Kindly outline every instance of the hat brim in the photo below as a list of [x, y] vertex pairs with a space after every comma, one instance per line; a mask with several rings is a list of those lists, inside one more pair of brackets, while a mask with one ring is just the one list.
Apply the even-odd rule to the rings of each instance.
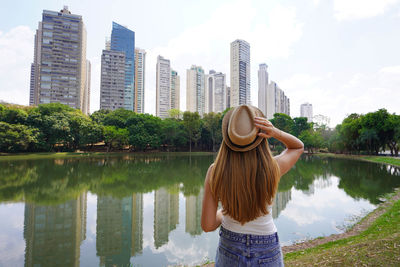
[[[235, 108], [231, 108], [225, 115], [222, 122], [222, 128], [223, 142], [232, 150], [238, 152], [244, 152], [249, 151], [255, 148], [262, 142], [263, 138], [257, 135], [257, 136], [252, 143], [248, 144], [249, 145], [241, 146], [236, 144], [231, 141], [228, 135], [228, 125], [233, 112]], [[263, 117], [265, 117], [261, 110], [255, 107], [252, 107], [254, 111], [256, 116]]]

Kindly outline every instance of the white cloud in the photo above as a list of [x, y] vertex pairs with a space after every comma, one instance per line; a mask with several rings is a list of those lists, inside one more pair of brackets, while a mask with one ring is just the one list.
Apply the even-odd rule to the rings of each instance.
[[387, 9], [394, 4], [398, 3], [398, 0], [334, 0], [334, 6], [335, 18], [339, 21], [358, 19], [374, 17], [380, 15], [384, 14]]
[[149, 50], [147, 55], [145, 111], [149, 113], [155, 113], [156, 59], [159, 54], [171, 61], [171, 66], [180, 74], [181, 106], [182, 111], [186, 109], [186, 71], [192, 64], [202, 66], [207, 74], [210, 68], [227, 74], [227, 83], [230, 84], [230, 43], [236, 39], [244, 39], [250, 43], [251, 51], [251, 67], [252, 99], [253, 103], [257, 103], [257, 74], [258, 64], [273, 58], [286, 58], [290, 55], [293, 44], [300, 39], [302, 32], [302, 25], [296, 20], [296, 11], [294, 7], [272, 6], [257, 9], [251, 2], [239, 0], [235, 2], [219, 6], [206, 21], [184, 31], [178, 36], [172, 39], [164, 46], [158, 46]]
[[0, 99], [9, 102], [26, 105], [29, 105], [29, 94], [30, 72], [30, 63], [32, 63], [34, 42], [34, 32], [27, 26], [18, 26], [6, 32], [0, 32], [0, 79], [1, 83], [0, 92]]
[[397, 99], [400, 99], [400, 90], [398, 90], [400, 83], [400, 65], [395, 66], [388, 66], [369, 73], [354, 73], [350, 78], [338, 73], [335, 74], [329, 73], [321, 75], [316, 75], [304, 73], [298, 73], [278, 83], [291, 100], [291, 116], [296, 117], [300, 115], [300, 105], [305, 102], [313, 103], [313, 115], [320, 114], [331, 117], [331, 128], [340, 123], [346, 116], [352, 113], [359, 113], [363, 114], [375, 111], [381, 108], [385, 108], [390, 112], [400, 114], [400, 108]]

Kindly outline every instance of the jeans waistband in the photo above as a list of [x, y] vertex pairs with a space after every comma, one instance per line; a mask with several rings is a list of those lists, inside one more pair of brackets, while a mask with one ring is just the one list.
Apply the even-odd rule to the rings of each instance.
[[248, 244], [267, 244], [277, 242], [279, 242], [279, 240], [277, 232], [273, 234], [267, 235], [260, 235], [246, 234], [233, 232], [226, 229], [222, 226], [221, 225], [219, 235], [224, 238], [233, 241]]

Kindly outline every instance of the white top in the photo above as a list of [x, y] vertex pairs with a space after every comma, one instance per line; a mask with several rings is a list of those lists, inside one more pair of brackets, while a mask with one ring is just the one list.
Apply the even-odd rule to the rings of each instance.
[[275, 225], [273, 221], [272, 212], [272, 206], [267, 206], [268, 214], [258, 217], [255, 219], [242, 225], [241, 223], [235, 220], [228, 215], [222, 215], [222, 221], [221, 225], [226, 229], [233, 232], [246, 234], [261, 235], [267, 235], [274, 234], [277, 230]]

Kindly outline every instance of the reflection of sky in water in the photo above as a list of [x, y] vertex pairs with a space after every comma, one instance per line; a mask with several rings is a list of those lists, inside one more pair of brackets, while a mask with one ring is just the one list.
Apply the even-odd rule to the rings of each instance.
[[[136, 193], [119, 200], [112, 197], [99, 196], [88, 192], [86, 198], [78, 197], [86, 202], [86, 218], [81, 220], [79, 214], [83, 214], [85, 210], [83, 203], [71, 214], [77, 218], [73, 223], [77, 223], [78, 229], [86, 229], [86, 235], [82, 243], [73, 243], [80, 247], [79, 260], [80, 266], [99, 266], [102, 260], [99, 255], [99, 249], [104, 253], [113, 253], [105, 243], [114, 241], [114, 229], [121, 229], [121, 234], [117, 238], [126, 236], [132, 233], [132, 240], [128, 239], [129, 248], [123, 246], [123, 242], [117, 241], [115, 251], [126, 252], [130, 255], [130, 263], [136, 266], [159, 266], [183, 264], [192, 265], [214, 259], [219, 237], [217, 231], [210, 233], [202, 233], [200, 227], [201, 204], [203, 191], [200, 190], [199, 196], [183, 196], [183, 184], [173, 185], [147, 193]], [[298, 190], [291, 184], [287, 192], [279, 192], [273, 210], [275, 221], [282, 244], [287, 245], [299, 240], [339, 233], [353, 216], [360, 216], [374, 208], [370, 201], [362, 198], [356, 199], [345, 192], [360, 196], [371, 195], [371, 199], [381, 191], [371, 190], [379, 187], [377, 181], [381, 181], [380, 173], [373, 173], [372, 178], [361, 172], [357, 174], [357, 180], [340, 178], [328, 173], [323, 176], [313, 176], [311, 180], [304, 176], [310, 183], [307, 190]], [[23, 266], [25, 261], [26, 241], [24, 237], [24, 227], [31, 223], [28, 227], [33, 234], [27, 237], [32, 243], [34, 234], [42, 233], [31, 226], [35, 223], [40, 225], [40, 218], [45, 217], [49, 222], [56, 219], [69, 219], [64, 215], [51, 216], [51, 208], [32, 203], [2, 203], [0, 207], [0, 266]], [[51, 231], [55, 228], [50, 224], [44, 227], [46, 238], [51, 238]], [[27, 220], [26, 215], [38, 208], [37, 216]], [[379, 165], [369, 165], [360, 162], [359, 169], [363, 170], [365, 166], [371, 166], [377, 169]], [[80, 201], [69, 200], [70, 205], [75, 206]], [[131, 225], [135, 220], [141, 222], [141, 226]], [[69, 238], [59, 237], [61, 242], [68, 242]], [[55, 204], [56, 210], [62, 210], [61, 204]], [[103, 231], [103, 237], [99, 239], [98, 231]], [[296, 180], [298, 187], [304, 186], [304, 179], [302, 184]], [[78, 222], [86, 223], [86, 227], [80, 227]], [[345, 169], [338, 165], [334, 171]], [[100, 200], [108, 201], [103, 207]], [[104, 243], [96, 244], [99, 240], [103, 239]], [[339, 187], [339, 182], [347, 191]], [[291, 178], [298, 178], [296, 173]], [[356, 180], [360, 183], [349, 183]], [[40, 214], [40, 210], [48, 212]], [[388, 173], [394, 172], [389, 168]], [[123, 228], [125, 224], [129, 229]], [[118, 260], [124, 260], [122, 256]]]
[[291, 193], [291, 200], [281, 212], [279, 217], [275, 221], [282, 243], [286, 245], [300, 239], [311, 238], [319, 236], [325, 236], [341, 232], [340, 228], [353, 216], [361, 216], [363, 212], [372, 210], [375, 207], [366, 200], [356, 200], [347, 195], [343, 190], [338, 188], [339, 180], [336, 176], [324, 180], [320, 179], [315, 180], [310, 186], [310, 191], [304, 192], [292, 188]]
[[24, 260], [25, 241], [23, 237], [24, 217], [24, 203], [18, 203], [16, 204], [0, 204], [0, 266], [23, 266]]

